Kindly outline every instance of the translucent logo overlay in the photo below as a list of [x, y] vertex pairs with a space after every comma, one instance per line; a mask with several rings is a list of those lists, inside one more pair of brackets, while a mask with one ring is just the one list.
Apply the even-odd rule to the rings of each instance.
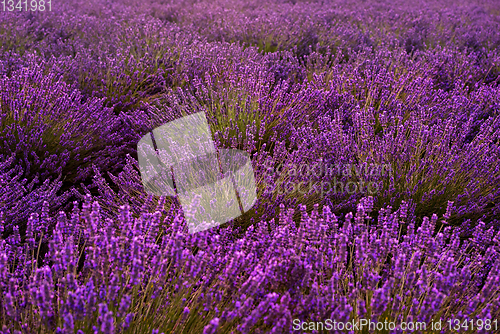
[[196, 233], [222, 224], [241, 215], [253, 206], [257, 198], [254, 173], [249, 156], [245, 151], [233, 149], [219, 149], [218, 153], [212, 139], [207, 120], [203, 112], [199, 112], [170, 122], [156, 128], [142, 137], [138, 144], [138, 155], [140, 171], [145, 192], [159, 196], [177, 196], [181, 204], [188, 225], [189, 233]]

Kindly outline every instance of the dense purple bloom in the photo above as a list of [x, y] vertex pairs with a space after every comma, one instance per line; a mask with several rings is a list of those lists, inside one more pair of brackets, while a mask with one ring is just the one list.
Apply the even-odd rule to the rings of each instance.
[[207, 326], [206, 325], [203, 331], [203, 334], [215, 334], [219, 325], [219, 319], [217, 318], [213, 318]]

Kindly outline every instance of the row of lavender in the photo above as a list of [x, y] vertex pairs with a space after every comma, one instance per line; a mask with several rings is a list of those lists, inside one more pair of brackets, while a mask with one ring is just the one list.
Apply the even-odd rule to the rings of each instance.
[[[343, 323], [368, 319], [373, 322], [424, 322], [430, 327], [431, 321], [444, 321], [443, 333], [450, 332], [446, 320], [477, 324], [473, 333], [486, 333], [498, 330], [496, 319], [500, 316], [500, 235], [480, 224], [475, 228], [473, 238], [466, 242], [460, 240], [459, 231], [448, 226], [434, 234], [438, 217], [426, 218], [417, 230], [413, 221], [407, 222], [406, 202], [394, 213], [383, 209], [375, 225], [369, 223], [374, 198], [363, 198], [354, 217], [351, 213], [340, 222], [326, 205], [320, 215], [317, 204], [310, 216], [300, 207], [301, 218], [298, 228], [292, 219], [294, 209], [281, 205], [279, 217], [268, 222], [262, 221], [251, 227], [240, 238], [231, 225], [189, 235], [184, 219], [177, 208], [166, 213], [161, 200], [153, 214], [145, 213], [134, 220], [127, 205], [112, 219], [102, 217], [99, 204], [88, 196], [81, 210], [76, 204], [69, 218], [64, 212], [53, 218], [48, 214], [48, 202], [44, 203], [41, 215], [34, 214], [29, 218], [25, 242], [21, 242], [18, 228], [12, 236], [0, 243], [1, 279], [4, 333], [32, 332], [83, 333], [146, 333], [150, 332], [201, 333], [229, 333], [235, 330], [244, 333], [288, 333], [298, 321], [308, 323], [303, 329], [311, 329], [310, 323], [331, 319]], [[37, 258], [42, 242], [49, 243], [48, 252], [43, 260]], [[449, 217], [452, 205], [450, 201], [445, 218]], [[55, 227], [51, 234], [46, 234], [54, 222]], [[161, 215], [167, 213], [162, 225]], [[395, 329], [392, 333], [404, 333]]]
[[[20, 69], [1, 79], [2, 151], [6, 153], [0, 167], [2, 188], [0, 196], [9, 230], [14, 225], [24, 221], [47, 199], [51, 199], [51, 210], [67, 209], [75, 192], [70, 188], [93, 177], [92, 164], [98, 166], [102, 172], [116, 173], [124, 169], [126, 153], [136, 156], [136, 143], [146, 131], [188, 113], [202, 111], [206, 114], [218, 146], [243, 149], [252, 155], [259, 188], [258, 218], [269, 219], [276, 213], [277, 204], [328, 203], [334, 211], [346, 213], [355, 209], [356, 202], [366, 194], [341, 191], [323, 194], [311, 187], [307, 194], [279, 193], [278, 189], [290, 189], [299, 182], [326, 185], [341, 182], [359, 181], [370, 182], [377, 188], [375, 208], [398, 204], [404, 199], [410, 203], [410, 215], [443, 214], [447, 200], [454, 200], [458, 209], [450, 221], [456, 224], [474, 223], [479, 219], [494, 223], [494, 217], [499, 217], [500, 179], [498, 147], [500, 97], [498, 85], [482, 84], [472, 91], [463, 84], [447, 92], [434, 89], [427, 60], [413, 60], [403, 51], [399, 53], [384, 51], [371, 60], [363, 53], [357, 55], [357, 60], [347, 65], [330, 67], [322, 72], [312, 74], [312, 79], [302, 83], [279, 82], [260, 65], [243, 69], [236, 64], [213, 63], [228, 71], [207, 73], [204, 78], [195, 77], [190, 82], [196, 90], [171, 88], [157, 97], [150, 103], [143, 102], [144, 109], [135, 109], [115, 115], [111, 107], [105, 107], [103, 99], [86, 96], [66, 83], [60, 75], [44, 71], [47, 62]], [[314, 165], [321, 158], [325, 166], [343, 165], [347, 166], [388, 165], [393, 175], [362, 175], [363, 180], [336, 174], [304, 173], [293, 175], [287, 171], [294, 166]], [[135, 190], [132, 200], [146, 197], [140, 188], [140, 180], [126, 186]], [[126, 203], [130, 196], [116, 196], [115, 207]], [[405, 67], [391, 70], [391, 63], [396, 60]], [[217, 50], [230, 52], [231, 46], [226, 46]], [[274, 168], [279, 164], [287, 167], [278, 171]], [[122, 185], [118, 182], [113, 189], [117, 192]], [[263, 58], [273, 62], [272, 54]]]
[[[498, 219], [500, 215], [499, 124], [500, 97], [499, 8], [492, 2], [447, 4], [442, 2], [383, 4], [327, 2], [321, 4], [270, 2], [263, 8], [259, 3], [236, 1], [155, 3], [69, 1], [48, 13], [2, 13], [0, 20], [1, 53], [0, 58], [0, 218], [3, 236], [3, 291], [1, 323], [6, 329], [51, 331], [59, 327], [66, 331], [117, 332], [129, 325], [128, 332], [146, 332], [158, 328], [166, 332], [222, 332], [290, 332], [291, 320], [354, 319], [456, 319], [498, 317]], [[204, 111], [218, 146], [243, 149], [251, 154], [258, 185], [258, 201], [252, 210], [229, 226], [191, 237], [182, 231], [184, 219], [176, 200], [154, 198], [144, 193], [137, 167], [136, 143], [144, 133], [161, 124], [189, 113]], [[327, 166], [389, 166], [390, 175], [327, 175], [320, 173], [290, 173], [297, 166], [312, 166], [320, 157]], [[283, 191], [299, 184], [330, 185], [351, 182], [369, 182], [378, 189], [369, 202], [364, 191], [326, 193], [310, 187], [307, 192]], [[361, 218], [336, 228], [330, 210], [349, 222], [356, 209]], [[404, 208], [395, 216], [383, 212], [387, 205]], [[372, 209], [376, 226], [363, 218]], [[446, 224], [432, 214], [446, 215]], [[323, 222], [318, 215], [318, 203], [323, 209]], [[284, 207], [298, 209], [283, 215]]]

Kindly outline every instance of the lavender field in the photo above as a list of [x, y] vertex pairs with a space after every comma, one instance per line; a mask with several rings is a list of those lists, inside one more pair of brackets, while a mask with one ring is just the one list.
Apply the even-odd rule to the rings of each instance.
[[[18, 1], [0, 2], [0, 280], [0, 334], [39, 333], [192, 333], [196, 334], [287, 333], [500, 333], [500, 2], [496, 0], [323, 0], [114, 0]], [[216, 147], [248, 152], [256, 180], [257, 201], [249, 211], [225, 224], [197, 233], [189, 233], [185, 219], [195, 212], [183, 210], [177, 197], [151, 195], [142, 184], [137, 144], [142, 137], [160, 125], [199, 112], [205, 113]]]

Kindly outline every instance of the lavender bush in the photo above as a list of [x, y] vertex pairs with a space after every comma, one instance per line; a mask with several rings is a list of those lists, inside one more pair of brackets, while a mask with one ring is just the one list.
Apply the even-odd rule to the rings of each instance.
[[[0, 132], [2, 136], [0, 147], [7, 157], [12, 157], [14, 161], [4, 161], [8, 165], [13, 166], [12, 173], [4, 179], [7, 183], [16, 173], [19, 183], [11, 182], [4, 188], [9, 197], [4, 200], [8, 227], [11, 223], [26, 222], [30, 211], [17, 211], [15, 207], [39, 206], [42, 199], [50, 199], [56, 192], [40, 198], [41, 193], [26, 202], [20, 200], [24, 183], [31, 182], [29, 189], [42, 180], [46, 186], [52, 179], [63, 178], [64, 184], [59, 185], [64, 192], [71, 186], [91, 176], [91, 163], [95, 163], [110, 171], [116, 170], [121, 163], [120, 154], [125, 151], [131, 136], [120, 130], [120, 120], [114, 117], [109, 109], [103, 108], [101, 100], [95, 98], [82, 102], [82, 94], [77, 90], [72, 90], [53, 73], [44, 73], [40, 66], [34, 64], [30, 68], [16, 70], [11, 76], [0, 79], [0, 107], [2, 111], [0, 118]], [[56, 200], [51, 205], [63, 204]]]
[[[297, 329], [295, 324], [325, 321], [416, 321], [428, 323], [426, 332], [452, 333], [446, 321], [500, 320], [500, 117], [500, 7], [496, 1], [399, 1], [388, 3], [369, 1], [199, 1], [73, 0], [52, 4], [52, 12], [1, 11], [0, 16], [0, 282], [0, 329], [2, 333], [320, 333], [319, 328]], [[189, 235], [185, 220], [195, 213], [183, 211], [177, 198], [148, 195], [144, 190], [138, 168], [137, 143], [148, 131], [169, 121], [200, 111], [205, 112], [216, 147], [242, 149], [250, 155], [256, 180], [258, 200], [246, 214], [216, 228]], [[366, 175], [297, 171], [297, 166], [309, 167], [318, 164], [359, 168], [384, 165], [391, 172]], [[339, 182], [369, 182], [377, 188], [372, 194], [366, 190], [325, 192]], [[462, 328], [463, 333], [492, 333], [499, 329]], [[430, 331], [430, 322], [442, 320], [442, 330]], [[300, 192], [297, 184], [310, 185]]]

